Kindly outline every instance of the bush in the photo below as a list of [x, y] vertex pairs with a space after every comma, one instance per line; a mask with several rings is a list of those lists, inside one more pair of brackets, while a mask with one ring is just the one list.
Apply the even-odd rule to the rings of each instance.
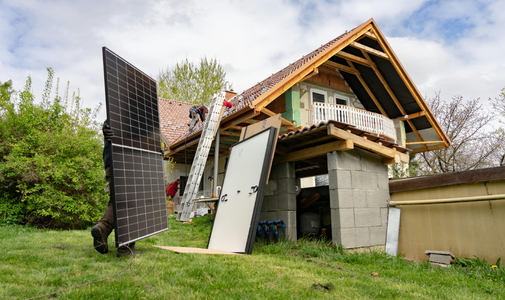
[[51, 93], [53, 73], [52, 69], [48, 68], [48, 78], [41, 103], [36, 104], [31, 93], [31, 80], [29, 76], [24, 89], [15, 99], [1, 98], [0, 104], [0, 199], [3, 203], [0, 207], [0, 215], [4, 222], [35, 225], [39, 227], [58, 228], [82, 228], [89, 225], [103, 213], [109, 197], [104, 191], [105, 182], [104, 178], [102, 156], [103, 143], [97, 122], [93, 121], [99, 109], [80, 108], [80, 96], [74, 92], [69, 103], [68, 92], [68, 84], [63, 98], [58, 95], [58, 80], [56, 88], [56, 96], [52, 99], [48, 98]]

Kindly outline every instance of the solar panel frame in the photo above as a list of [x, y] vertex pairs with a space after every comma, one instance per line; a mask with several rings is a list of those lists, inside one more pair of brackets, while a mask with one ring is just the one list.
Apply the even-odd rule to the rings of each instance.
[[113, 206], [114, 214], [116, 246], [119, 247], [153, 235], [168, 230], [168, 219], [163, 171], [161, 145], [161, 133], [160, 129], [156, 81], [122, 58], [107, 48], [103, 47], [104, 76], [105, 82], [107, 119], [115, 136], [109, 141], [111, 165], [111, 176], [110, 195]]

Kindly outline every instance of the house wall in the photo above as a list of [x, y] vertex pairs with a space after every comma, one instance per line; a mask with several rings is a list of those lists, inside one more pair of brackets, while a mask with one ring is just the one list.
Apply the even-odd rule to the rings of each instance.
[[[214, 162], [212, 152], [207, 162], [202, 179], [204, 185], [204, 189], [202, 194], [207, 197], [211, 196], [212, 185], [212, 181], [208, 179], [210, 176], [214, 176], [213, 172]], [[191, 169], [191, 165], [176, 163], [171, 173], [167, 177], [167, 172], [165, 172], [165, 183], [168, 184], [178, 179], [182, 176], [187, 176]], [[219, 158], [218, 177], [218, 185], [222, 184], [224, 176], [224, 172], [226, 160], [226, 157]], [[182, 199], [182, 195], [180, 195], [181, 187], [173, 199], [174, 203], [174, 209], [179, 212], [179, 205]], [[199, 207], [204, 207], [206, 204], [199, 204]], [[166, 167], [167, 162], [165, 160], [164, 162], [165, 171]]]
[[[334, 94], [336, 93], [348, 97], [350, 101], [349, 106], [364, 109], [363, 105], [361, 103], [358, 99], [356, 95], [348, 87], [348, 90], [334, 87], [326, 85], [312, 81], [314, 77], [313, 77], [308, 80], [298, 84], [298, 87], [300, 95], [300, 114], [301, 122], [300, 126], [309, 126], [312, 124], [311, 117], [311, 89], [316, 89], [327, 92], [327, 99], [328, 103], [335, 103]], [[347, 87], [347, 83], [341, 79]]]
[[383, 165], [381, 157], [373, 153], [360, 149], [354, 149], [347, 151], [335, 151], [327, 154], [328, 162], [331, 218], [332, 226], [332, 239], [335, 244], [350, 248], [357, 248], [377, 246], [384, 247], [386, 239], [387, 218], [388, 212], [387, 205], [389, 198], [389, 187], [387, 167]]
[[286, 233], [287, 237], [295, 241], [297, 237], [296, 204], [296, 184], [294, 163], [282, 163], [273, 165], [271, 171], [269, 181], [265, 189], [265, 190], [260, 217], [260, 221], [268, 221], [283, 220], [286, 225]]

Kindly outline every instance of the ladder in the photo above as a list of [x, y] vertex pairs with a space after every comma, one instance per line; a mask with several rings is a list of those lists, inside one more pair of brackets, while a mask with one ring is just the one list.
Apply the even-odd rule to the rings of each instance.
[[197, 150], [195, 154], [182, 199], [179, 213], [177, 217], [177, 221], [190, 221], [190, 215], [194, 208], [194, 204], [193, 200], [196, 199], [199, 186], [205, 167], [209, 153], [214, 137], [219, 125], [219, 119], [224, 100], [225, 100], [225, 92], [222, 90], [214, 94], [207, 117], [204, 123]]

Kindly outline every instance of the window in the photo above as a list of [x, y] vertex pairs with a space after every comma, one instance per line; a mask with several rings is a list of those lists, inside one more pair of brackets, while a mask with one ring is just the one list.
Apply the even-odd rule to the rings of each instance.
[[349, 97], [339, 94], [335, 93], [334, 96], [335, 100], [335, 104], [344, 105], [348, 106], [349, 104]]
[[322, 103], [326, 103], [326, 99], [327, 93], [324, 91], [313, 89], [311, 89], [311, 99], [312, 103], [317, 102]]

